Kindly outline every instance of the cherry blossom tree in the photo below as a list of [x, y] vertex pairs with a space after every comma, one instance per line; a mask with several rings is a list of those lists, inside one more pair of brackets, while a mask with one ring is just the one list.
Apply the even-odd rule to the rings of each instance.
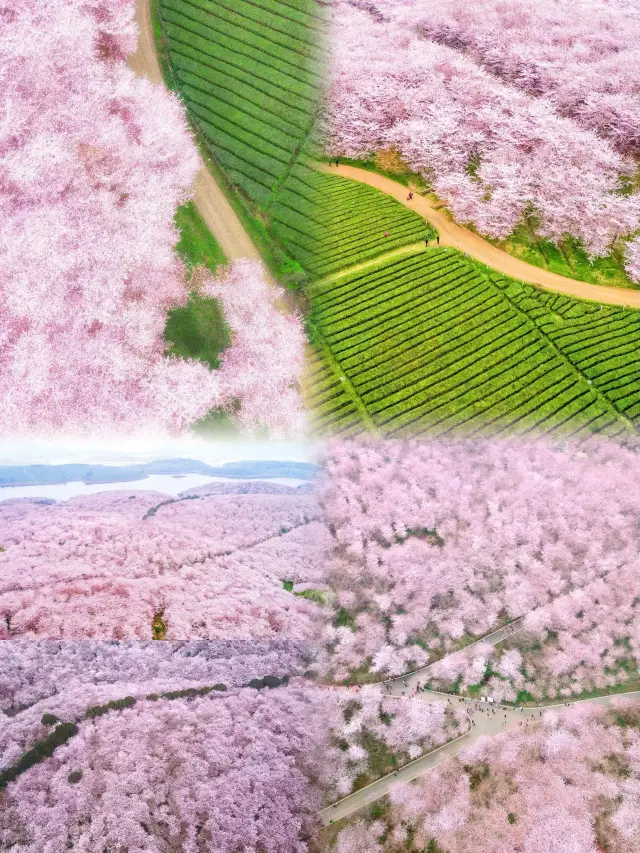
[[[339, 1], [333, 4], [331, 80], [327, 92], [326, 133], [328, 152], [359, 158], [381, 149], [396, 149], [412, 169], [424, 175], [461, 224], [472, 223], [483, 235], [505, 239], [525, 217], [543, 238], [557, 242], [570, 235], [581, 240], [590, 256], [606, 255], [617, 236], [630, 236], [640, 226], [640, 196], [620, 194], [620, 177], [636, 168], [597, 133], [558, 113], [550, 100], [533, 96], [499, 80], [458, 49], [428, 39], [420, 27], [422, 5]], [[486, 4], [479, 4], [478, 17]]]
[[0, 769], [11, 766], [26, 751], [49, 734], [52, 716], [59, 720], [78, 720], [84, 716], [88, 707], [95, 707], [127, 696], [142, 699], [151, 694], [156, 695], [223, 685], [227, 689], [246, 685], [253, 680], [273, 676], [281, 679], [306, 672], [313, 658], [313, 649], [290, 641], [245, 641], [129, 642], [89, 641], [81, 643], [31, 640], [0, 643], [0, 667], [3, 674], [0, 691]]
[[70, 848], [79, 849], [194, 853], [214, 849], [223, 853], [304, 853], [320, 799], [316, 779], [318, 759], [326, 739], [326, 729], [315, 701], [317, 689], [294, 683], [286, 688], [263, 691], [236, 688], [199, 697], [136, 701], [134, 706], [79, 720], [77, 733], [45, 760], [36, 764], [5, 787], [0, 822], [0, 844], [25, 852]]
[[296, 315], [283, 313], [277, 305], [284, 297], [284, 290], [267, 283], [264, 271], [256, 262], [244, 259], [237, 262], [220, 278], [205, 285], [202, 292], [221, 301], [226, 320], [232, 330], [232, 345], [222, 354], [219, 375], [222, 391], [229, 407], [238, 401], [241, 407], [235, 417], [244, 432], [253, 435], [266, 427], [273, 438], [302, 433], [304, 425], [302, 400], [298, 384], [303, 369], [305, 338], [300, 318]]
[[400, 15], [406, 25], [412, 25], [428, 38], [463, 52], [508, 84], [550, 101], [561, 114], [609, 139], [621, 153], [640, 153], [640, 84], [636, 70], [640, 55], [640, 11], [637, 4], [609, 2], [601, 0], [579, 0], [570, 7], [547, 0], [542, 0], [533, 6], [521, 0], [506, 3], [490, 0], [470, 4], [459, 0], [423, 0], [405, 5], [382, 0], [375, 5], [387, 15]]
[[5, 111], [0, 116], [0, 223], [3, 250], [0, 265], [0, 434], [66, 434], [181, 433], [215, 407], [244, 404], [238, 419], [242, 429], [273, 428], [277, 434], [300, 429], [300, 402], [294, 386], [300, 369], [302, 332], [298, 318], [280, 318], [259, 267], [243, 263], [209, 287], [225, 304], [235, 339], [220, 371], [211, 370], [203, 363], [165, 354], [164, 328], [168, 311], [188, 300], [185, 268], [173, 250], [179, 236], [172, 222], [176, 207], [186, 200], [200, 162], [178, 97], [133, 74], [124, 60], [136, 47], [133, 0], [18, 0], [0, 5], [0, 80]]
[[496, 737], [484, 737], [456, 757], [418, 778], [414, 783], [394, 786], [389, 794], [390, 808], [383, 818], [369, 823], [360, 819], [340, 832], [334, 848], [337, 853], [357, 853], [370, 849], [382, 853], [403, 849], [413, 852], [426, 849], [442, 849], [452, 853], [471, 853], [481, 847], [487, 853], [504, 853], [518, 849], [526, 853], [593, 853], [604, 848], [620, 853], [635, 851], [640, 835], [638, 744], [640, 740], [640, 713], [638, 701], [618, 700], [611, 711], [593, 706], [574, 707], [560, 714], [547, 713], [539, 723]]

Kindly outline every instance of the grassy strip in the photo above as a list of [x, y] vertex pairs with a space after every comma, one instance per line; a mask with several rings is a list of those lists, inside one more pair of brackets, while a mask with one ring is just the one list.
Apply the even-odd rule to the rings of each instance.
[[192, 293], [187, 304], [174, 309], [169, 313], [165, 329], [165, 338], [168, 344], [167, 353], [187, 359], [196, 359], [203, 362], [213, 369], [220, 367], [220, 355], [231, 343], [230, 334], [220, 305], [217, 300], [202, 297]]
[[[65, 722], [59, 724], [47, 737], [36, 742], [34, 746], [23, 754], [14, 764], [0, 772], [0, 791], [33, 766], [52, 756], [55, 750], [69, 741], [79, 730], [76, 722]], [[210, 687], [190, 688], [158, 694], [150, 694], [144, 697], [147, 701], [157, 701], [161, 699], [172, 700], [182, 698], [190, 698], [207, 695], [213, 692], [227, 692], [227, 685], [219, 683]], [[138, 700], [132, 696], [126, 697], [88, 708], [84, 715], [83, 720], [93, 720], [110, 712], [127, 709], [135, 706]], [[268, 675], [258, 679], [254, 679], [242, 686], [255, 689], [273, 689], [288, 684], [289, 676], [278, 677]], [[43, 724], [52, 724], [58, 719], [53, 715], [45, 714], [42, 720]], [[72, 782], [79, 781], [79, 777], [68, 780]]]
[[177, 209], [174, 220], [176, 226], [180, 233], [180, 239], [174, 248], [191, 272], [194, 267], [201, 265], [207, 267], [214, 275], [219, 267], [227, 264], [228, 260], [214, 237], [211, 233], [193, 202], [189, 201]]
[[53, 732], [45, 738], [37, 742], [31, 749], [26, 752], [12, 765], [0, 773], [0, 791], [29, 769], [52, 755], [58, 747], [67, 743], [70, 738], [77, 734], [78, 728], [75, 723], [66, 722], [57, 725]]

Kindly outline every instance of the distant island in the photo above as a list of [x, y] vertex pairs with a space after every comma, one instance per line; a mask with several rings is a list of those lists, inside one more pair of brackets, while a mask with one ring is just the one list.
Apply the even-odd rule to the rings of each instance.
[[306, 480], [311, 479], [319, 474], [320, 468], [312, 463], [282, 460], [264, 460], [231, 462], [218, 466], [211, 466], [198, 460], [186, 459], [170, 459], [135, 465], [119, 466], [76, 463], [52, 465], [0, 466], [0, 488], [31, 485], [55, 485], [70, 482], [83, 482], [87, 484], [100, 484], [138, 481], [152, 475], [173, 475], [200, 474], [208, 476], [235, 479], [251, 479], [280, 478]]

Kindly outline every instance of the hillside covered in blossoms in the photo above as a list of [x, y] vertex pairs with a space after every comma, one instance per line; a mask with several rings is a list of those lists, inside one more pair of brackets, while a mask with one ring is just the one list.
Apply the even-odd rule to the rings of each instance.
[[201, 486], [177, 499], [147, 491], [114, 491], [73, 498], [66, 502], [32, 499], [0, 501], [2, 549], [0, 556], [0, 636], [4, 639], [182, 639], [274, 639], [311, 640], [318, 628], [319, 606], [295, 591], [322, 582], [326, 552], [331, 543], [315, 494], [309, 487], [295, 488], [253, 481]]
[[475, 226], [482, 234], [501, 239], [512, 233], [523, 219], [529, 218], [540, 236], [556, 244], [568, 236], [579, 239], [592, 257], [608, 254], [619, 235], [630, 239], [624, 250], [627, 273], [633, 281], [640, 281], [638, 242], [634, 235], [640, 228], [640, 196], [637, 191], [638, 120], [640, 105], [635, 68], [640, 20], [634, 5], [585, 0], [571, 6], [548, 2], [532, 6], [519, 0], [510, 3], [418, 0], [412, 2], [341, 0], [333, 5], [331, 61], [327, 119], [328, 145], [332, 153], [360, 159], [380, 149], [394, 149], [414, 171], [423, 174], [459, 222]]
[[547, 716], [538, 725], [477, 743], [446, 764], [412, 784], [398, 785], [383, 804], [355, 819], [339, 831], [331, 849], [338, 853], [392, 853], [401, 848], [414, 853], [425, 850], [472, 853], [480, 842], [487, 853], [498, 853], [515, 849], [530, 853], [548, 853], [569, 850], [579, 853], [592, 853], [604, 849], [625, 853], [636, 850], [640, 835], [639, 789], [640, 781], [639, 747], [640, 723], [638, 704], [619, 699], [611, 711], [594, 708], [574, 709]]
[[96, 641], [83, 644], [24, 642], [0, 644], [3, 685], [0, 714], [0, 843], [6, 848], [36, 852], [44, 849], [194, 851], [216, 850], [235, 853], [239, 848], [277, 853], [303, 853], [315, 824], [323, 773], [320, 760], [327, 735], [315, 689], [296, 676], [305, 665], [305, 653], [291, 643], [250, 642], [116, 644]]
[[[353, 672], [396, 674], [430, 665], [425, 681], [460, 692], [470, 689], [501, 700], [569, 696], [636, 678], [640, 657], [640, 626], [637, 522], [640, 512], [637, 452], [612, 443], [554, 446], [544, 442], [402, 442], [333, 444], [326, 459], [330, 481], [325, 505], [326, 521], [335, 532], [336, 546], [328, 577], [336, 592], [336, 620], [324, 633], [332, 655], [334, 678], [344, 680]], [[482, 642], [456, 654], [457, 650], [511, 622], [515, 633], [497, 646]]]
[[232, 257], [229, 269], [204, 270], [196, 287], [202, 311], [217, 303], [226, 342], [218, 370], [197, 357], [199, 352], [175, 355], [164, 336], [169, 313], [186, 305], [195, 284], [175, 246], [186, 237], [173, 225], [177, 208], [189, 200], [201, 161], [180, 99], [146, 77], [138, 77], [126, 64], [140, 37], [133, 0], [48, 0], [44, 3], [23, 0], [0, 8], [0, 61], [5, 117], [0, 139], [2, 194], [0, 235], [4, 249], [0, 267], [0, 434], [182, 434], [212, 410], [224, 410], [244, 433], [298, 434], [303, 426], [297, 383], [302, 366], [304, 336], [297, 315], [282, 316], [277, 304], [281, 291], [269, 283], [266, 270], [254, 259]]

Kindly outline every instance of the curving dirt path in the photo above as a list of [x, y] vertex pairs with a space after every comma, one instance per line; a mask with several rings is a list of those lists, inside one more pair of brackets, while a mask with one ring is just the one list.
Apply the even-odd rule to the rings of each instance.
[[[268, 275], [266, 268], [259, 253], [222, 190], [204, 164], [197, 174], [193, 184], [193, 198], [195, 205], [229, 261], [234, 261], [241, 258], [249, 258], [260, 262]], [[141, 77], [147, 77], [153, 84], [164, 85], [162, 74], [156, 54], [154, 36], [151, 18], [150, 0], [136, 0], [136, 21], [139, 31], [139, 39], [136, 52], [128, 57], [128, 65], [135, 74]]]
[[407, 188], [402, 184], [379, 174], [349, 165], [332, 166], [317, 164], [318, 170], [328, 174], [339, 175], [369, 185], [391, 196], [408, 208], [417, 212], [437, 228], [440, 236], [440, 245], [458, 249], [500, 273], [521, 281], [552, 291], [600, 303], [636, 308], [640, 308], [640, 291], [597, 285], [579, 281], [536, 267], [514, 257], [489, 243], [480, 236], [453, 222], [425, 197], [415, 194], [412, 200], [407, 200]]

